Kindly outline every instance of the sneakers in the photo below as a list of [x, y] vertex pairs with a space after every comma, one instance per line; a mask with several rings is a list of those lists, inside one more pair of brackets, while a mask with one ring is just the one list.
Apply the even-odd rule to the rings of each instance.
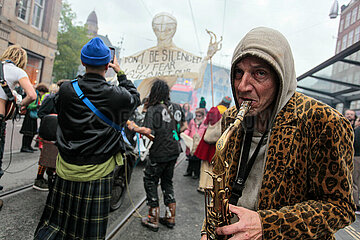
[[200, 187], [198, 187], [197, 190], [198, 192], [204, 194], [205, 192], [204, 188]]
[[48, 185], [48, 184], [47, 180], [43, 179], [36, 179], [34, 184], [33, 187], [35, 189], [41, 191], [47, 191], [49, 190]]

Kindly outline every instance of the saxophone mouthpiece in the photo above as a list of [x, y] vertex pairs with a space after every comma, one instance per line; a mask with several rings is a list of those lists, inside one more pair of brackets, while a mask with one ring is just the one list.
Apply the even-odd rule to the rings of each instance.
[[240, 108], [239, 106], [239, 111], [237, 115], [237, 118], [240, 118], [241, 122], [245, 116], [249, 111], [251, 109], [251, 105], [252, 101], [243, 101], [241, 104]]
[[251, 105], [252, 101], [250, 100], [246, 101], [243, 101], [241, 104], [240, 109], [244, 107], [247, 108], [247, 107], [251, 108]]

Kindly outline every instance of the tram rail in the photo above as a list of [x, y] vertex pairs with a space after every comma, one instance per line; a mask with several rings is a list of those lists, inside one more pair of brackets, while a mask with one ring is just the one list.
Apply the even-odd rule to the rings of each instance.
[[[138, 219], [141, 216], [139, 212], [140, 212], [144, 209], [146, 199], [145, 192], [139, 191], [138, 187], [142, 187], [143, 186], [136, 183], [133, 183], [127, 191], [123, 193], [130, 198], [123, 203], [127, 203], [120, 209], [114, 211], [109, 214], [111, 214], [107, 234], [105, 239], [109, 240], [118, 239], [120, 235], [123, 231], [134, 218]], [[3, 209], [4, 213], [14, 206], [15, 202], [17, 203], [23, 199], [28, 202], [25, 205], [31, 204], [31, 199], [34, 199], [33, 194], [35, 194], [38, 198], [34, 209], [41, 208], [41, 204], [45, 204], [46, 193], [44, 194], [36, 194], [36, 191], [31, 191], [33, 184], [28, 182], [26, 185], [16, 187], [10, 190], [4, 191], [0, 193], [0, 197], [5, 201], [7, 208]], [[184, 153], [179, 159], [175, 167], [176, 169], [185, 159]], [[25, 229], [22, 234], [18, 234], [24, 239], [31, 235]], [[139, 169], [133, 173], [136, 177], [132, 179], [140, 179], [138, 175], [143, 173]], [[34, 229], [35, 225], [29, 224], [27, 228], [30, 233]], [[11, 235], [0, 231], [0, 236], [7, 237], [7, 238]], [[34, 211], [29, 215], [34, 216], [38, 211]], [[22, 199], [17, 201], [10, 201], [10, 199]], [[131, 205], [127, 204], [130, 199]], [[160, 199], [161, 197], [161, 191], [159, 191]], [[20, 207], [21, 211], [26, 211]], [[132, 187], [136, 187], [134, 189], [132, 192]], [[11, 221], [16, 221], [16, 219], [12, 219]], [[22, 195], [28, 196], [23, 198]], [[25, 204], [20, 204], [22, 206]]]
[[116, 239], [115, 237], [116, 235], [121, 229], [124, 225], [133, 215], [145, 202], [146, 198], [145, 195], [135, 206], [119, 223], [115, 226], [115, 228], [110, 231], [107, 235], [105, 239], [107, 240], [111, 240]]
[[5, 192], [0, 194], [0, 198], [4, 198], [14, 196], [12, 195], [18, 194], [22, 192], [26, 191], [32, 188], [33, 184], [29, 184], [19, 187], [16, 188]]
[[[146, 200], [146, 196], [143, 196], [133, 207], [133, 208], [122, 220], [118, 222], [114, 228], [108, 233], [105, 239], [107, 240], [111, 240], [116, 239], [117, 233], [119, 233], [124, 225], [125, 225], [132, 216], [136, 213], [138, 209], [140, 209], [145, 202]], [[185, 158], [179, 158], [175, 166], [175, 170], [178, 167], [181, 162], [185, 160]], [[157, 187], [160, 188], [160, 187], [161, 186]]]

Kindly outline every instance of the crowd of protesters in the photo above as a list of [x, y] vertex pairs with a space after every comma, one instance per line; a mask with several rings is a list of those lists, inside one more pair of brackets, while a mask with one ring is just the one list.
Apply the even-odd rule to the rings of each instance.
[[[23, 136], [21, 151], [29, 155], [40, 148], [39, 166], [33, 188], [47, 192], [50, 180], [52, 188], [48, 195], [45, 207], [33, 239], [46, 239], [50, 236], [56, 239], [105, 239], [110, 203], [113, 172], [116, 165], [124, 165], [123, 156], [126, 146], [119, 126], [126, 126], [128, 131], [135, 131], [151, 137], [152, 142], [144, 171], [143, 181], [149, 213], [141, 221], [142, 225], [153, 231], [159, 231], [159, 222], [170, 228], [175, 227], [176, 203], [173, 183], [174, 167], [182, 150], [182, 141], [186, 147], [185, 153], [188, 165], [184, 176], [199, 181], [197, 191], [203, 193], [205, 188], [211, 188], [213, 183], [212, 174], [217, 141], [225, 130], [234, 120], [240, 103], [249, 99], [255, 102], [259, 99], [250, 115], [264, 117], [264, 122], [253, 118], [256, 123], [251, 136], [247, 139], [248, 129], [247, 122], [243, 124], [241, 131], [232, 133], [241, 135], [241, 141], [249, 140], [246, 144], [254, 150], [258, 164], [265, 166], [266, 155], [269, 147], [275, 145], [270, 128], [283, 123], [278, 115], [283, 116], [285, 110], [292, 113], [283, 117], [289, 117], [293, 112], [288, 105], [295, 98], [309, 99], [295, 92], [293, 66], [289, 62], [292, 56], [286, 40], [280, 33], [271, 29], [257, 29], [240, 43], [242, 47], [236, 50], [231, 75], [235, 105], [230, 108], [233, 98], [225, 95], [218, 104], [207, 110], [205, 98], [201, 97], [197, 107], [192, 110], [189, 103], [181, 105], [171, 102], [169, 84], [160, 78], [155, 80], [147, 97], [143, 99], [141, 109], [137, 109], [140, 104], [140, 96], [132, 82], [128, 80], [118, 64], [116, 57], [112, 57], [109, 49], [100, 38], [92, 38], [81, 50], [81, 61], [86, 69], [86, 73], [72, 81], [61, 81], [49, 88], [46, 84], [40, 83], [33, 87], [24, 69], [26, 65], [26, 52], [19, 46], [10, 46], [1, 57], [6, 79], [11, 90], [16, 89], [17, 82], [25, 92], [25, 97], [19, 102], [24, 118], [20, 132]], [[343, 145], [350, 148], [346, 154], [340, 151], [344, 150], [329, 138], [328, 144], [337, 146], [337, 155], [344, 166], [348, 165], [344, 174], [338, 178], [350, 183], [348, 189], [342, 189], [345, 201], [343, 225], [331, 226], [331, 231], [323, 227], [323, 236], [330, 236], [336, 230], [353, 221], [353, 213], [349, 211], [355, 201], [354, 214], [360, 214], [359, 192], [360, 178], [360, 121], [354, 110], [346, 109], [344, 116], [316, 101], [320, 109], [333, 117], [329, 121], [337, 121], [342, 127], [338, 133], [343, 139], [348, 139]], [[236, 205], [246, 206], [245, 197], [231, 204], [229, 209], [240, 216], [244, 212], [250, 214], [254, 221], [255, 235], [267, 240], [270, 230], [261, 228], [261, 221], [266, 222], [265, 216], [278, 215], [278, 209], [267, 209], [263, 205], [255, 206], [260, 195], [245, 184], [242, 189], [249, 192], [248, 196], [253, 196], [251, 206], [245, 209]], [[0, 89], [0, 178], [4, 173], [2, 167], [2, 159], [4, 150], [6, 118], [5, 105], [8, 98], [6, 89]], [[50, 142], [38, 135], [38, 117], [43, 121], [48, 115], [55, 115], [57, 120], [55, 139]], [[239, 159], [234, 160], [233, 155], [243, 160], [243, 148], [238, 137], [231, 139], [236, 143], [228, 147], [236, 147], [233, 154], [225, 155], [234, 170], [239, 164]], [[260, 179], [250, 174], [250, 181], [254, 181], [255, 189], [260, 192], [263, 171], [272, 172], [273, 170], [259, 167]], [[217, 230], [217, 234], [241, 236], [241, 228], [229, 229], [225, 226]], [[110, 67], [116, 72], [117, 84], [113, 85], [105, 80], [105, 74]], [[157, 188], [160, 182], [165, 207], [164, 216], [160, 218], [160, 206]], [[284, 55], [288, 59], [267, 59], [274, 52], [280, 51], [285, 45]], [[250, 40], [266, 47], [259, 52], [251, 49], [247, 51]], [[140, 127], [135, 124], [131, 119], [136, 112], [145, 116]], [[300, 203], [311, 205], [320, 200], [307, 196], [318, 193], [310, 192]], [[269, 46], [259, 40], [259, 32], [268, 34], [267, 40], [274, 44]], [[323, 131], [331, 132], [337, 126], [327, 127], [328, 122], [322, 119], [324, 127]], [[318, 132], [319, 138], [310, 141], [319, 141], [331, 136]], [[227, 173], [226, 184], [230, 184], [235, 176]], [[255, 143], [251, 141], [259, 132], [261, 139]], [[318, 182], [309, 176], [309, 183], [315, 186]], [[337, 200], [328, 200], [329, 208], [336, 208], [332, 202]], [[277, 46], [276, 39], [282, 41], [283, 46]], [[269, 84], [269, 92], [266, 92], [265, 81]], [[208, 232], [202, 230], [203, 240]], [[287, 66], [283, 69], [278, 68], [282, 64]], [[345, 131], [351, 124], [352, 130]], [[354, 150], [354, 159], [351, 151], [352, 146]], [[0, 209], [4, 203], [0, 200]], [[254, 41], [252, 34], [257, 37]], [[328, 204], [324, 200], [321, 204]]]

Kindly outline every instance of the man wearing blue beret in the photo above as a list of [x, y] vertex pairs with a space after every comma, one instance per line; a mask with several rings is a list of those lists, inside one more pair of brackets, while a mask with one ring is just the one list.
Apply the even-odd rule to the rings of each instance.
[[[125, 124], [132, 112], [140, 103], [139, 94], [131, 81], [127, 80], [126, 76], [120, 68], [116, 59], [111, 63], [111, 54], [109, 49], [99, 37], [90, 40], [81, 50], [81, 60], [86, 69], [86, 74], [71, 82], [65, 82], [61, 85], [58, 95], [55, 99], [55, 103], [58, 114], [57, 143], [59, 152], [56, 164], [57, 175], [55, 179], [53, 190], [49, 193], [44, 211], [35, 233], [35, 239], [76, 239], [105, 239], [111, 195], [111, 182], [115, 166], [123, 164], [122, 154], [125, 150], [121, 132], [117, 130], [93, 112], [83, 100], [87, 98], [107, 119], [119, 126]], [[106, 82], [105, 75], [110, 66], [117, 74], [118, 86], [113, 86]], [[76, 82], [83, 94], [79, 96], [76, 91]]]

